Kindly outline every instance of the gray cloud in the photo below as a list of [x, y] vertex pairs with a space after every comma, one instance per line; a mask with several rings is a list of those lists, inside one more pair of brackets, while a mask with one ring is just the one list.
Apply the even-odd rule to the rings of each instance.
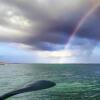
[[99, 43], [99, 42], [95, 40], [88, 39], [84, 38], [77, 38], [73, 40], [71, 45], [70, 48], [70, 49], [74, 50], [75, 48], [75, 50], [80, 52], [80, 53], [79, 57], [80, 55], [83, 56], [87, 57], [92, 56], [93, 52], [97, 45], [98, 47]]
[[[68, 6], [67, 2], [71, 0], [65, 1], [67, 0], [62, 0], [62, 4], [60, 1], [60, 0], [57, 1], [57, 0], [52, 1], [53, 3], [52, 5], [50, 0], [48, 5], [48, 1], [45, 5], [41, 3], [37, 2], [38, 0], [0, 0], [1, 4], [1, 5], [5, 5], [5, 9], [7, 6], [9, 9], [14, 11], [14, 15], [23, 17], [29, 21], [31, 25], [27, 28], [21, 28], [21, 26], [12, 24], [8, 21], [3, 18], [7, 17], [8, 18], [6, 14], [5, 16], [6, 11], [1, 13], [0, 14], [0, 25], [5, 26], [9, 28], [9, 27], [13, 29], [21, 31], [22, 34], [23, 32], [23, 36], [22, 37], [18, 36], [11, 38], [6, 37], [2, 37], [1, 36], [0, 41], [6, 41], [19, 42], [31, 45], [34, 45], [38, 47], [39, 48], [41, 48], [41, 42], [48, 42], [56, 44], [64, 44], [68, 42], [72, 33], [76, 26], [79, 21], [85, 13], [89, 10], [89, 6], [86, 1], [83, 0], [78, 7], [73, 8], [73, 3], [71, 7], [66, 7]], [[100, 19], [100, 11], [98, 8], [84, 23], [82, 27], [78, 30], [77, 36], [81, 38], [84, 38], [96, 40], [100, 40]], [[96, 43], [94, 41], [93, 43], [93, 47], [95, 47]], [[75, 0], [76, 2], [79, 0]], [[28, 35], [25, 35], [26, 34]]]

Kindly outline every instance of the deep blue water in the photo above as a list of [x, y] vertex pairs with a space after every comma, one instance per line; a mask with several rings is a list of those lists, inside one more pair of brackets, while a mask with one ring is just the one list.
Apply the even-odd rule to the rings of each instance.
[[48, 89], [35, 92], [27, 93], [18, 95], [8, 99], [9, 100], [100, 100], [100, 65], [98, 64], [7, 64], [3, 65], [0, 65], [0, 93], [1, 95], [12, 90], [17, 89], [32, 82], [43, 79], [48, 80], [50, 80], [56, 82], [57, 85], [55, 87]]

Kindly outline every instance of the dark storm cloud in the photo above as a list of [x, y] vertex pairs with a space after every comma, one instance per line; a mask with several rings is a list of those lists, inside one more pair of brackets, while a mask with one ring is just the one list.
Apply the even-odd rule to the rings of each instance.
[[84, 38], [77, 38], [72, 41], [72, 45], [71, 45], [70, 49], [74, 50], [75, 49], [79, 50], [80, 53], [81, 51], [81, 55], [84, 55], [88, 57], [89, 56], [91, 56], [95, 48], [95, 47], [99, 45], [99, 41], [95, 40], [88, 39]]
[[44, 42], [48, 42], [58, 44], [65, 44], [66, 42], [67, 40], [68, 42], [69, 36], [63, 33], [59, 33], [55, 32], [52, 33], [52, 32], [48, 33], [41, 33], [43, 34], [36, 36], [38, 37], [34, 37], [28, 38], [30, 39], [26, 42], [29, 44], [32, 44], [38, 41], [39, 42], [43, 41]]
[[100, 41], [100, 7], [96, 10], [95, 11], [88, 19], [87, 17], [87, 19], [84, 23], [83, 25], [78, 32], [78, 34], [77, 35], [81, 37], [85, 37], [91, 39], [97, 40]]
[[[31, 21], [32, 25], [28, 31], [27, 30], [27, 34], [31, 33], [31, 34], [28, 38], [22, 41], [18, 39], [18, 41], [17, 39], [11, 41], [18, 42], [22, 42], [26, 44], [33, 45], [37, 46], [38, 48], [42, 48], [41, 46], [41, 42], [48, 42], [56, 44], [64, 44], [68, 42], [70, 38], [71, 34], [72, 36], [73, 31], [77, 25], [79, 21], [82, 17], [88, 10], [89, 8], [85, 1], [81, 6], [80, 9], [74, 10], [70, 10], [73, 8], [69, 8], [71, 9], [64, 7], [66, 8], [62, 10], [57, 13], [57, 12], [54, 7], [53, 9], [54, 6], [50, 6], [52, 7], [50, 8], [45, 9], [41, 3], [40, 4], [35, 0], [0, 0], [0, 2], [7, 4], [7, 5], [15, 7], [15, 9], [21, 10], [20, 11], [20, 12], [23, 16]], [[97, 9], [84, 23], [78, 31], [76, 36], [81, 37], [79, 38], [84, 38], [96, 40], [100, 41], [100, 18], [100, 9]], [[34, 30], [34, 22], [38, 23], [38, 26], [37, 24]], [[5, 21], [1, 21], [2, 24], [6, 23]], [[31, 35], [35, 33], [37, 35]], [[92, 45], [95, 46], [95, 43]], [[63, 6], [62, 3], [61, 6]], [[58, 8], [60, 8], [59, 6]], [[57, 4], [57, 1], [56, 2]]]

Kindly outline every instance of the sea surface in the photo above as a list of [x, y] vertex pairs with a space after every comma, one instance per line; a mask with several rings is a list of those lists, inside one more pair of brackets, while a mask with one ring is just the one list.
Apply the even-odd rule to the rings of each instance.
[[28, 93], [24, 93], [19, 95], [14, 96], [6, 100], [100, 100], [100, 65], [98, 64], [6, 64], [4, 65], [0, 65], [0, 95], [1, 95], [8, 92], [22, 87], [25, 85], [29, 84], [38, 80], [47, 80], [54, 81], [56, 84], [56, 86], [45, 90], [37, 91]]

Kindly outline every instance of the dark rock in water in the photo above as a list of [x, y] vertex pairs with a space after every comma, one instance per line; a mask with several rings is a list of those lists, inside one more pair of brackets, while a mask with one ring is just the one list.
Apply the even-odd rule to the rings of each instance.
[[28, 85], [23, 88], [10, 92], [5, 94], [0, 97], [0, 100], [4, 100], [10, 97], [21, 93], [35, 91], [45, 89], [50, 88], [56, 85], [56, 83], [49, 81], [45, 80], [41, 80], [39, 81], [38, 81], [34, 83]]
[[29, 88], [32, 90], [39, 90], [43, 89], [50, 88], [56, 85], [56, 83], [50, 81], [44, 80], [40, 80], [42, 81], [38, 81], [32, 84], [28, 85], [28, 89]]
[[0, 97], [0, 100], [6, 100], [4, 99]]

